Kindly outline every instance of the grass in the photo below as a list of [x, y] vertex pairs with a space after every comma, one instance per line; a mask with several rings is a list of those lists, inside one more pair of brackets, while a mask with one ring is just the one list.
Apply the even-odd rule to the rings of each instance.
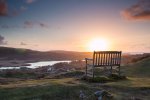
[[[85, 81], [81, 81], [81, 80], [75, 77], [69, 78], [64, 78], [67, 76], [77, 76], [75, 75], [81, 72], [71, 72], [63, 75], [62, 78], [52, 79], [47, 79], [45, 78], [37, 80], [36, 79], [24, 80], [17, 81], [13, 82], [9, 82], [6, 84], [1, 84], [0, 87], [0, 100], [79, 100], [79, 96], [80, 90], [84, 90], [82, 91], [87, 95], [93, 95], [86, 100], [95, 100], [93, 94], [95, 91], [100, 90], [105, 90], [112, 94], [114, 96], [114, 100], [141, 100], [150, 100], [150, 94], [149, 96], [150, 90], [150, 81], [149, 77], [150, 75], [149, 71], [150, 67], [150, 58], [147, 58], [135, 63], [133, 63], [127, 66], [122, 67], [122, 69], [125, 73], [128, 76], [126, 80], [110, 81], [112, 82], [102, 83], [94, 83]], [[116, 76], [111, 76], [108, 78], [115, 79], [116, 79]]]
[[150, 57], [139, 61], [135, 63], [130, 64], [126, 66], [122, 67], [122, 70], [125, 72], [123, 73], [131, 77], [150, 77]]
[[[75, 100], [79, 99], [76, 97], [80, 94], [77, 93], [79, 89], [78, 88], [80, 87], [76, 86], [69, 86], [69, 87], [61, 85], [49, 85], [47, 86], [41, 86], [27, 87], [19, 88], [5, 89], [1, 89], [0, 92], [1, 95], [0, 96], [1, 100], [31, 100], [35, 99], [42, 100], [46, 100], [50, 99], [54, 100], [58, 100], [62, 99], [67, 100]], [[81, 86], [80, 89], [82, 89]]]
[[[29, 87], [19, 88], [7, 89], [3, 89], [0, 91], [1, 97], [0, 95], [1, 100], [34, 100], [32, 99], [44, 100], [52, 98], [54, 99], [55, 97], [55, 100], [60, 100], [62, 98], [69, 98], [68, 100], [72, 98], [68, 97], [69, 93], [73, 92], [75, 91], [69, 91], [71, 90], [75, 87], [69, 87], [58, 85], [53, 85], [51, 86], [41, 86]], [[71, 95], [73, 95], [72, 93]]]
[[88, 95], [92, 94], [96, 89], [89, 88], [87, 85], [79, 84], [78, 83], [76, 79], [72, 78], [65, 78], [63, 79], [47, 79], [35, 80], [21, 81], [18, 83], [3, 85], [1, 85], [0, 92], [0, 100], [77, 100], [79, 99], [79, 95], [81, 89], [82, 90]]
[[82, 76], [86, 73], [85, 72], [77, 70], [78, 71], [73, 71], [65, 73], [55, 76], [55, 78], [65, 78], [68, 77], [66, 78], [72, 77], [76, 77], [77, 78]]
[[17, 81], [12, 83], [12, 82], [6, 84], [2, 84], [1, 83], [0, 88], [11, 88], [26, 87], [38, 86], [42, 86], [51, 85], [49, 84], [54, 85], [55, 84], [66, 85], [66, 83], [69, 83], [67, 85], [78, 84], [78, 80], [77, 82], [76, 79], [72, 78], [64, 78], [62, 79], [43, 79], [37, 80], [33, 79], [21, 81]]
[[124, 76], [116, 74], [111, 74], [108, 76], [96, 76], [93, 78], [94, 77], [83, 76], [81, 79], [81, 80], [90, 82], [95, 83], [93, 82], [100, 83], [113, 82], [122, 80], [126, 80], [127, 79], [126, 76]]
[[2, 74], [2, 76], [0, 73], [1, 78], [2, 77], [9, 78], [36, 78], [38, 76], [34, 73], [26, 73], [18, 72], [14, 73], [8, 72], [6, 74]]
[[[94, 94], [95, 91], [100, 90], [105, 90], [109, 92], [114, 95], [114, 100], [127, 100], [133, 96], [140, 98], [142, 98], [142, 100], [149, 100], [150, 96], [149, 97], [150, 87], [150, 83], [149, 85], [150, 80], [147, 80], [147, 78], [130, 78], [129, 76], [128, 80], [124, 80], [115, 82], [103, 83], [94, 83], [84, 82], [74, 78], [70, 78], [54, 79], [50, 79], [32, 80], [20, 81], [16, 83], [12, 83], [4, 85], [0, 85], [0, 100], [79, 100], [79, 96], [80, 90], [83, 90], [87, 96], [88, 95]], [[93, 97], [94, 99], [94, 96], [93, 96], [87, 100], [92, 100]], [[128, 97], [128, 99], [122, 99], [126, 97]], [[144, 80], [144, 84], [143, 82]]]

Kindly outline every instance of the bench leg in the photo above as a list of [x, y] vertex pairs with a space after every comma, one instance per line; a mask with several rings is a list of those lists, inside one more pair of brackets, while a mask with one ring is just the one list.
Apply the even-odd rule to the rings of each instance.
[[111, 67], [111, 75], [112, 73], [112, 65]]
[[120, 66], [117, 68], [119, 68], [118, 71], [119, 69], [118, 74], [120, 77]]
[[94, 66], [92, 70], [93, 77], [94, 79]]

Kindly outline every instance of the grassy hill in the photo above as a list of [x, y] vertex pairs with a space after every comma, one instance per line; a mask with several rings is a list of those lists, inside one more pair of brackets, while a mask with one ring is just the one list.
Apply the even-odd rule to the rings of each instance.
[[134, 63], [131, 63], [126, 66], [123, 67], [123, 69], [124, 73], [128, 76], [135, 77], [150, 77], [150, 57], [147, 57], [147, 58], [140, 60]]

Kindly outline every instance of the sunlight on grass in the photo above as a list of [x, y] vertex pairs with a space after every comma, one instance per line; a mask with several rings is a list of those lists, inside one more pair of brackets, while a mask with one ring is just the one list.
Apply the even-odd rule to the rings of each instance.
[[9, 88], [22, 87], [26, 87], [37, 86], [41, 85], [39, 86], [51, 85], [55, 84], [68, 85], [72, 85], [79, 84], [79, 83], [76, 79], [72, 78], [65, 78], [61, 79], [45, 79], [37, 80], [33, 80], [19, 81], [15, 83], [6, 84], [4, 85], [0, 85], [1, 88]]
[[148, 78], [138, 78], [128, 77], [128, 80], [126, 80], [115, 82], [106, 83], [107, 85], [121, 87], [149, 87], [150, 89], [150, 79]]

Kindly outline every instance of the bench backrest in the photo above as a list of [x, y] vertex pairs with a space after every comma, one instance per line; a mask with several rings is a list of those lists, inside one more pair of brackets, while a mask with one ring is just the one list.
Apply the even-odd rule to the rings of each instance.
[[121, 62], [121, 51], [94, 51], [93, 58], [93, 63], [94, 67], [109, 66], [120, 66]]

